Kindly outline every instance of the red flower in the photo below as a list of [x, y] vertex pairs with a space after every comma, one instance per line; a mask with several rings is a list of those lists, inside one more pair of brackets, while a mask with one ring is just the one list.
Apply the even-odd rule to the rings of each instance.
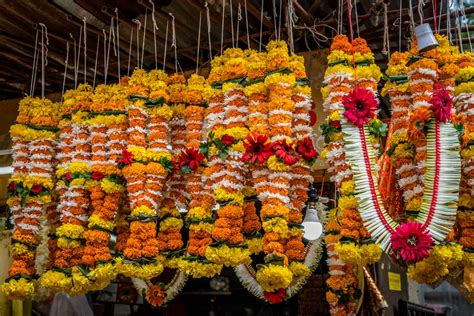
[[41, 192], [43, 188], [43, 186], [38, 184], [36, 184], [32, 186], [31, 191], [35, 194], [37, 194]]
[[98, 181], [104, 178], [105, 176], [102, 172], [98, 171], [94, 171], [91, 176], [93, 180], [97, 180]]
[[65, 180], [67, 181], [71, 181], [72, 179], [72, 177], [71, 172], [67, 172], [64, 176]]
[[246, 150], [244, 154], [241, 159], [242, 162], [246, 163], [250, 160], [253, 165], [254, 163], [263, 164], [272, 154], [271, 143], [268, 142], [268, 136], [253, 133], [252, 134], [248, 134], [246, 138], [243, 142], [243, 144]]
[[376, 110], [378, 105], [375, 96], [368, 90], [364, 88], [354, 88], [348, 95], [344, 96], [342, 102], [345, 108], [344, 116], [346, 117], [348, 121], [359, 127], [363, 125], [364, 123], [368, 123], [369, 119], [374, 118]]
[[122, 151], [122, 157], [117, 162], [125, 165], [129, 165], [132, 164], [133, 160], [133, 154], [126, 150], [128, 149], [124, 148]]
[[433, 248], [433, 241], [429, 232], [423, 229], [422, 224], [418, 222], [406, 222], [397, 227], [395, 232], [391, 235], [392, 249], [400, 255], [403, 260], [409, 263], [414, 263], [420, 261], [429, 256], [429, 250]]
[[282, 288], [274, 292], [270, 292], [264, 291], [263, 294], [267, 301], [273, 304], [281, 303], [285, 298], [286, 296], [286, 292], [284, 288]]
[[299, 157], [298, 153], [294, 150], [292, 146], [285, 141], [287, 140], [280, 140], [272, 143], [272, 146], [275, 154], [279, 159], [283, 160], [284, 163], [288, 165], [292, 165], [298, 162], [299, 158]]
[[310, 121], [309, 125], [312, 126], [314, 126], [315, 125], [317, 120], [317, 116], [315, 112], [312, 109], [310, 112], [309, 110]]
[[298, 141], [296, 147], [296, 152], [302, 156], [305, 160], [310, 161], [317, 158], [319, 156], [318, 155], [314, 147], [312, 139], [309, 137], [307, 137], [303, 139]]
[[205, 156], [199, 151], [200, 150], [193, 147], [183, 150], [179, 158], [178, 163], [178, 164], [180, 168], [184, 167], [188, 167], [192, 170], [196, 170], [200, 165], [201, 167], [203, 160], [204, 162]]
[[222, 136], [221, 140], [222, 144], [226, 146], [231, 145], [235, 142], [235, 138], [233, 136], [226, 134]]
[[13, 192], [15, 191], [17, 187], [17, 183], [14, 181], [13, 181], [9, 183], [8, 187], [8, 191]]
[[437, 84], [434, 91], [431, 100], [428, 102], [432, 105], [431, 109], [436, 120], [440, 122], [446, 122], [450, 120], [451, 116], [451, 111], [453, 103], [453, 99], [446, 88], [444, 86]]
[[328, 124], [331, 126], [335, 128], [340, 129], [341, 127], [340, 121], [332, 121]]

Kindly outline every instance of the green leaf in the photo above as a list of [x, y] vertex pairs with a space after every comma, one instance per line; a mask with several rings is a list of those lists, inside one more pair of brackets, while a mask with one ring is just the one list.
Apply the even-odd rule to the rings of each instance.
[[187, 165], [183, 166], [182, 165], [180, 169], [182, 173], [187, 174], [191, 173], [192, 171], [192, 169]]
[[226, 151], [220, 151], [219, 153], [219, 157], [222, 159], [226, 159], [228, 156], [228, 152]]
[[167, 172], [171, 172], [174, 168], [173, 162], [168, 159], [165, 157], [161, 157], [159, 161], [159, 162]]
[[209, 156], [208, 156], [209, 154], [209, 144], [206, 142], [201, 142], [199, 146], [200, 151], [208, 160]]

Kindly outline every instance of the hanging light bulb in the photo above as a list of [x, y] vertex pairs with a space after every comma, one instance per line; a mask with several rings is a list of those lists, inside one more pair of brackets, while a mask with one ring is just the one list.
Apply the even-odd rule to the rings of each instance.
[[430, 50], [439, 46], [439, 44], [434, 35], [430, 25], [429, 23], [426, 23], [416, 26], [415, 30], [418, 48], [419, 52], [424, 52]]
[[306, 214], [302, 224], [304, 228], [304, 233], [303, 237], [308, 240], [312, 241], [317, 239], [321, 236], [323, 231], [323, 227], [320, 221], [316, 205], [319, 198], [319, 201], [325, 203], [321, 200], [324, 199], [329, 200], [325, 197], [317, 197], [316, 191], [312, 185], [311, 186], [308, 196], [309, 196], [308, 203], [306, 210]]

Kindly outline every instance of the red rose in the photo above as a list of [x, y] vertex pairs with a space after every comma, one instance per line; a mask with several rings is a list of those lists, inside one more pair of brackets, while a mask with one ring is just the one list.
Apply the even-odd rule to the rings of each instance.
[[226, 134], [222, 136], [221, 140], [222, 144], [226, 146], [231, 145], [235, 142], [235, 138], [234, 137], [227, 134]]
[[340, 121], [331, 121], [329, 125], [335, 128], [340, 129], [341, 127]]
[[102, 172], [96, 171], [94, 171], [91, 176], [93, 180], [97, 180], [98, 181], [104, 178], [105, 176]]
[[264, 291], [263, 294], [267, 301], [273, 304], [281, 303], [285, 298], [286, 297], [286, 293], [285, 289], [281, 288], [275, 292], [270, 292]]
[[32, 186], [31, 191], [35, 194], [37, 194], [41, 192], [43, 188], [43, 186], [38, 184], [36, 184]]
[[13, 192], [14, 191], [16, 190], [17, 184], [14, 180], [13, 182], [10, 182], [8, 186], [8, 190]]
[[313, 143], [310, 137], [307, 137], [303, 139], [298, 141], [296, 146], [296, 150], [305, 160], [310, 161], [317, 158], [318, 154], [314, 148]]
[[121, 163], [125, 165], [129, 165], [132, 164], [133, 160], [133, 154], [126, 150], [128, 149], [124, 148], [122, 151], [122, 158], [117, 161], [119, 163]]
[[71, 173], [69, 172], [67, 172], [64, 177], [65, 177], [66, 182], [67, 181], [71, 181], [72, 179]]

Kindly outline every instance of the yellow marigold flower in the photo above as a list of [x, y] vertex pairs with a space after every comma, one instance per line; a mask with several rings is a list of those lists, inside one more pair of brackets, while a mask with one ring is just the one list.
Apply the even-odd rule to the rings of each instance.
[[349, 195], [354, 193], [355, 189], [355, 184], [354, 180], [348, 180], [350, 181], [345, 181], [341, 184], [340, 193], [342, 195]]
[[306, 279], [311, 273], [311, 271], [309, 267], [303, 263], [295, 261], [294, 261], [289, 264], [289, 268], [292, 274], [293, 274], [293, 278], [291, 284], [291, 285], [295, 285], [299, 280]]
[[268, 158], [267, 163], [268, 168], [273, 171], [285, 171], [289, 169], [289, 166], [282, 162], [274, 155], [273, 155]]
[[353, 209], [357, 209], [358, 205], [358, 204], [357, 200], [355, 196], [341, 196], [338, 200], [338, 206], [340, 210], [346, 210]]
[[56, 234], [60, 237], [66, 237], [74, 239], [79, 239], [84, 231], [85, 230], [83, 226], [67, 223], [60, 226], [56, 229]]
[[269, 264], [259, 269], [256, 274], [256, 279], [258, 283], [262, 286], [265, 291], [272, 292], [281, 288], [287, 288], [291, 284], [293, 277], [291, 270], [287, 267], [282, 266], [278, 265]]
[[217, 247], [207, 247], [205, 255], [207, 259], [215, 263], [224, 265], [225, 266], [234, 266], [240, 264], [249, 264], [251, 261], [250, 256], [250, 252], [247, 248], [235, 247], [230, 247], [225, 244], [223, 244]]
[[159, 230], [161, 231], [165, 231], [169, 228], [172, 227], [176, 227], [180, 229], [183, 225], [183, 221], [184, 220], [173, 217], [168, 217], [166, 218], [160, 222]]

